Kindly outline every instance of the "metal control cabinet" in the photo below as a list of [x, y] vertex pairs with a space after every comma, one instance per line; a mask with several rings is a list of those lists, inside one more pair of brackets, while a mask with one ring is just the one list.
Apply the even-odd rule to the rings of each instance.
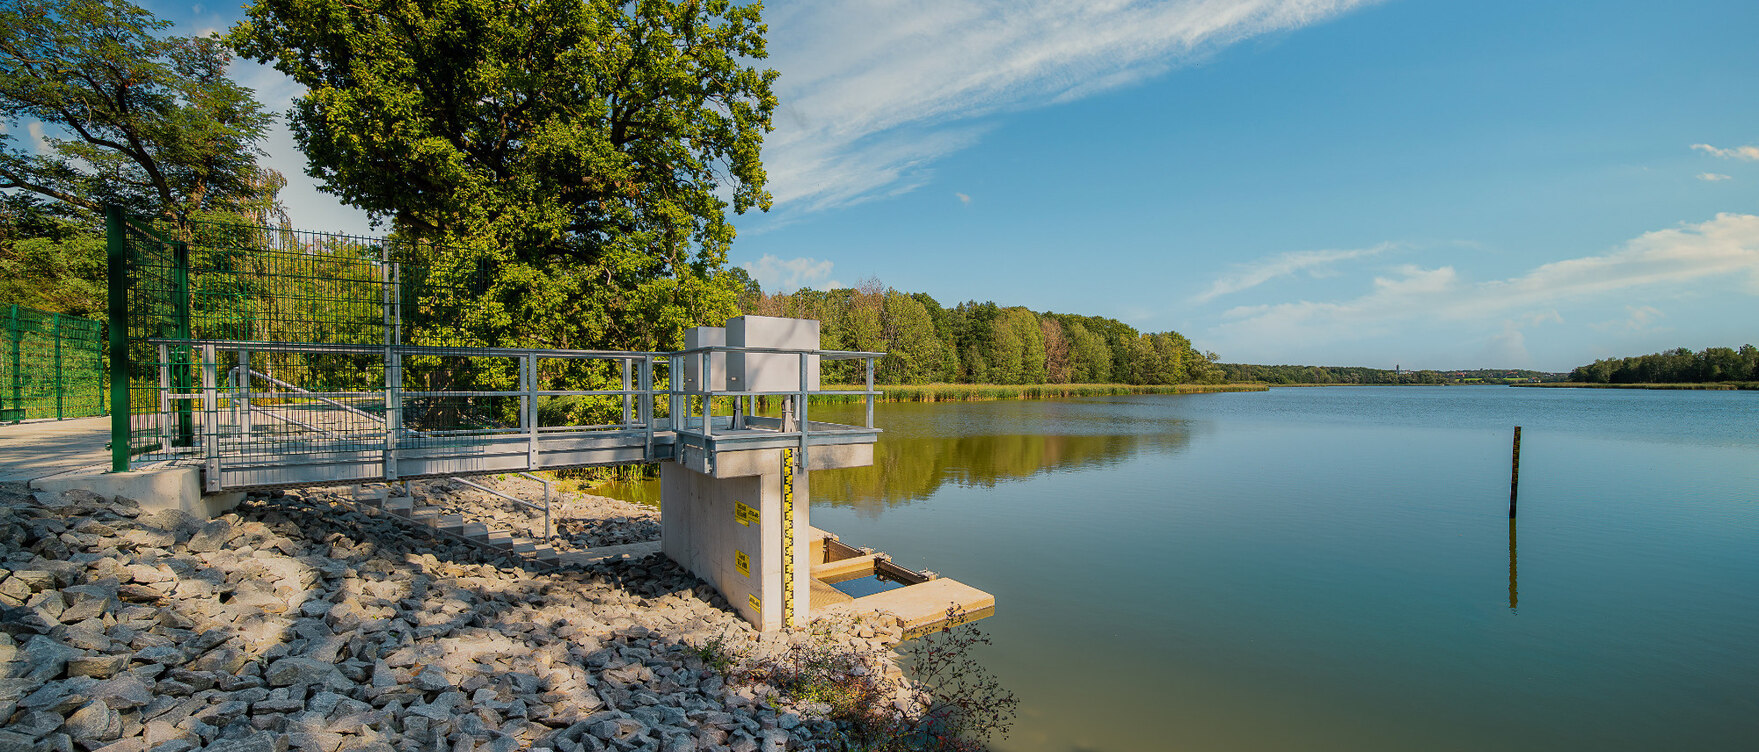
[[[803, 350], [818, 350], [820, 341], [820, 322], [816, 320], [746, 315], [729, 319], [725, 328], [726, 345], [737, 348], [769, 348]], [[734, 391], [767, 392], [800, 392], [801, 356], [791, 353], [752, 353], [736, 351], [727, 354], [728, 388]], [[819, 355], [806, 356], [807, 392], [820, 390]]]

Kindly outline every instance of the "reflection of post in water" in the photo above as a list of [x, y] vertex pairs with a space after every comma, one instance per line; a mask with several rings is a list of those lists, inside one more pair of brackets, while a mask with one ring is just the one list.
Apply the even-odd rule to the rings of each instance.
[[1508, 579], [1509, 589], [1509, 609], [1514, 612], [1518, 604], [1517, 540], [1516, 520], [1512, 516], [1509, 520], [1509, 541], [1508, 545], [1509, 557]]

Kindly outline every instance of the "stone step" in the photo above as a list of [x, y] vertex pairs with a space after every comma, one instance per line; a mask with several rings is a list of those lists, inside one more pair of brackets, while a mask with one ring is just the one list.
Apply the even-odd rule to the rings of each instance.
[[483, 523], [469, 522], [463, 525], [457, 532], [458, 535], [480, 542], [485, 539], [489, 531]]
[[406, 514], [412, 519], [430, 525], [441, 516], [441, 510], [435, 507], [427, 506], [416, 506]]
[[511, 541], [510, 549], [517, 553], [524, 554], [528, 554], [536, 550], [538, 544], [533, 540], [526, 538], [516, 538]]
[[388, 494], [388, 489], [382, 487], [376, 488], [361, 486], [356, 486], [351, 489], [350, 496], [356, 503], [374, 507], [381, 506]]
[[558, 552], [553, 548], [547, 545], [537, 544], [531, 552], [526, 555], [531, 558], [541, 563], [550, 564], [556, 564], [560, 562], [560, 558]]
[[504, 531], [490, 531], [487, 535], [483, 537], [483, 542], [487, 545], [491, 547], [503, 550], [508, 550], [512, 548], [514, 537], [511, 533]]
[[440, 531], [457, 534], [461, 532], [466, 524], [464, 518], [460, 515], [439, 515], [430, 522], [431, 526]]
[[405, 516], [409, 516], [414, 507], [414, 502], [412, 498], [407, 496], [393, 496], [385, 499], [381, 506], [385, 510], [392, 513]]

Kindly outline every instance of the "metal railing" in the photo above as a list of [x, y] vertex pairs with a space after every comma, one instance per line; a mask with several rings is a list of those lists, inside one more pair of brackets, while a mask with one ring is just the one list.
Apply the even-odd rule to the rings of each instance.
[[[294, 424], [313, 431], [328, 433], [326, 430], [251, 404], [250, 382], [254, 380], [261, 380], [287, 390], [310, 395], [310, 391], [296, 385], [250, 369], [244, 364], [229, 370], [227, 384], [236, 396], [232, 401], [234, 420], [248, 441], [254, 422], [254, 415], [257, 411], [269, 418]], [[553, 535], [552, 511], [553, 484], [548, 480], [528, 472], [520, 472], [515, 475], [540, 483], [543, 489], [543, 504], [539, 504], [504, 493], [491, 487], [460, 477], [451, 478], [456, 482], [525, 507], [541, 511], [544, 518], [544, 535], [546, 539]], [[385, 419], [324, 397], [315, 397], [320, 402], [382, 424]], [[240, 353], [241, 361], [248, 362], [248, 351]]]
[[[719, 449], [790, 447], [804, 469], [811, 445], [873, 440], [873, 361], [883, 353], [775, 348], [708, 347], [674, 353], [389, 345], [310, 344], [152, 338], [147, 341], [157, 352], [157, 399], [151, 410], [136, 408], [131, 424], [132, 465], [161, 462], [202, 464], [207, 489], [405, 480], [410, 478], [506, 473], [675, 459], [684, 445], [712, 454]], [[768, 367], [793, 359], [797, 379], [745, 389], [714, 388], [712, 353], [737, 353], [748, 359], [769, 358]], [[808, 420], [808, 397], [828, 393], [865, 396], [868, 402], [866, 426], [844, 426]], [[812, 389], [818, 361], [866, 359], [869, 386], [864, 391]], [[556, 399], [584, 399], [586, 421], [543, 426], [539, 403]], [[771, 395], [790, 398], [783, 418], [757, 418], [754, 400]], [[682, 378], [692, 358], [706, 379], [691, 386]]]

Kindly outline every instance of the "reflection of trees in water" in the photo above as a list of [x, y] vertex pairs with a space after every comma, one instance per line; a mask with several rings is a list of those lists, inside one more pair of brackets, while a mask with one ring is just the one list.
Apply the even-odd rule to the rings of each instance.
[[1085, 469], [1115, 464], [1143, 451], [1177, 451], [1189, 441], [1187, 432], [1116, 435], [985, 435], [950, 437], [907, 437], [883, 434], [875, 449], [873, 466], [814, 472], [811, 479], [814, 502], [838, 506], [865, 507], [926, 499], [947, 483], [991, 487], [1005, 481], [1025, 479], [1042, 472]]

